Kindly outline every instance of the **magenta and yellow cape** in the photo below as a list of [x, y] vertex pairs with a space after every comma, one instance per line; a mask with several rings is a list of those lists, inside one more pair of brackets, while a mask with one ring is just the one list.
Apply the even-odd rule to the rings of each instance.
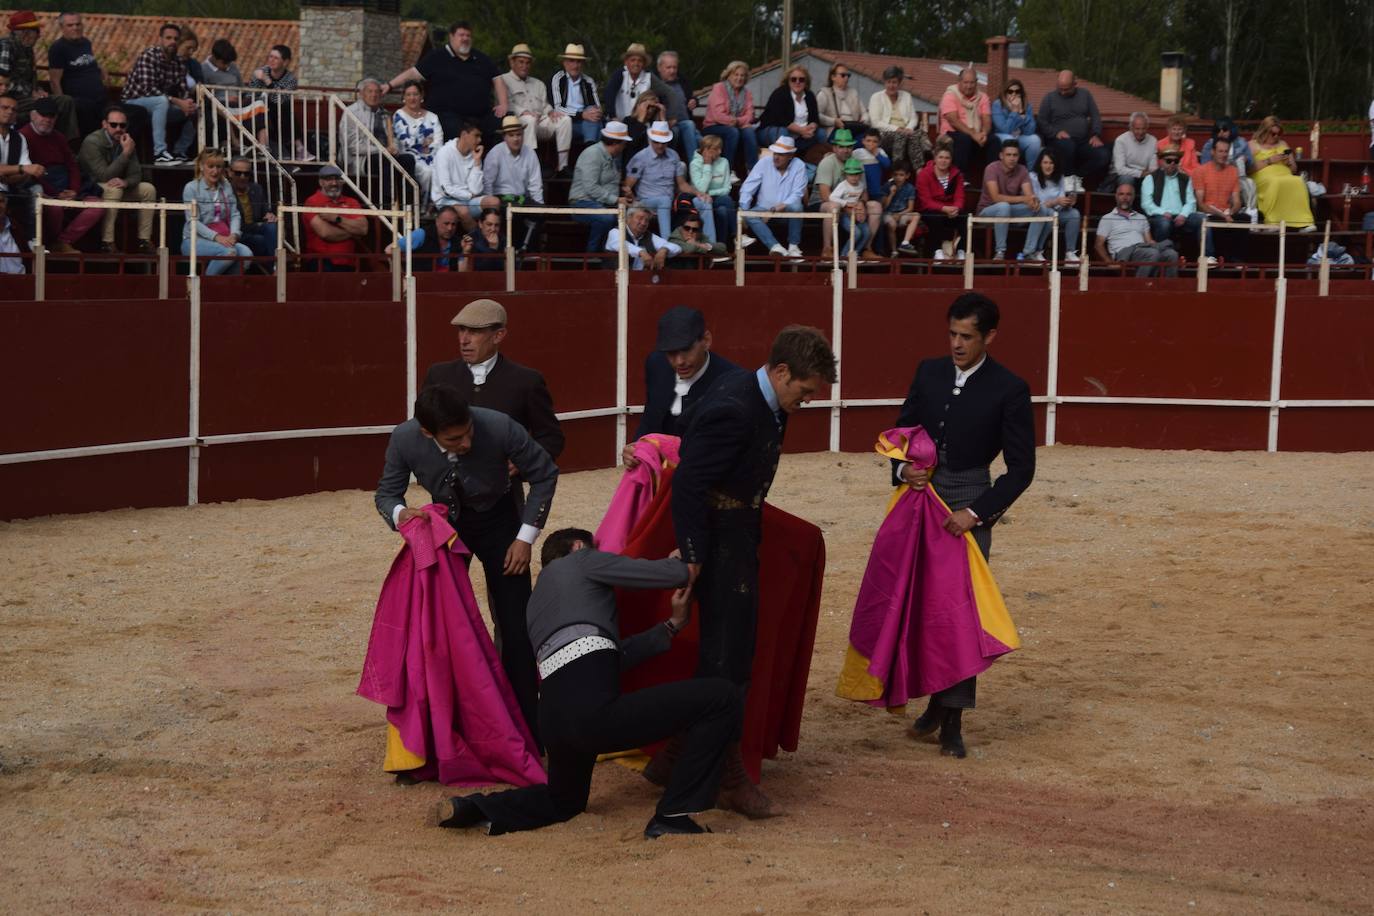
[[[956, 537], [944, 530], [943, 522], [952, 513], [931, 485], [917, 491], [904, 484], [897, 488], [875, 540], [854, 610], [849, 645], [837, 688], [838, 696], [887, 708], [903, 707], [908, 700], [941, 691], [987, 669], [999, 657], [1021, 646], [1017, 632], [986, 562], [971, 533]], [[881, 435], [874, 449], [885, 457], [912, 462], [919, 469], [935, 465], [935, 447], [923, 428], [890, 429]]]

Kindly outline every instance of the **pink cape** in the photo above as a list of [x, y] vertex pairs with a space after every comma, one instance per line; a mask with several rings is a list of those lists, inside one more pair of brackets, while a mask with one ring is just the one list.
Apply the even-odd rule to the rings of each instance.
[[[955, 538], [941, 527], [951, 512], [932, 487], [915, 490], [901, 486], [877, 534], [853, 613], [849, 649], [836, 692], [843, 697], [890, 708], [903, 706], [909, 699], [938, 692], [986, 670], [997, 658], [1020, 646], [1014, 626], [971, 533]], [[876, 448], [884, 456], [909, 460], [919, 469], [935, 465], [935, 447], [921, 427], [886, 430]]]
[[478, 609], [463, 557], [470, 554], [447, 521], [447, 507], [431, 504], [424, 509], [430, 520], [411, 519], [399, 528], [405, 541], [382, 587], [357, 694], [387, 706], [386, 718], [404, 746], [402, 753], [414, 758], [405, 770], [420, 779], [436, 779], [443, 784], [480, 785], [499, 783], [521, 786], [547, 781], [531, 733], [524, 720]]
[[637, 521], [652, 502], [664, 470], [678, 465], [680, 438], [650, 433], [634, 443], [634, 455], [639, 461], [638, 465], [623, 475], [605, 515], [595, 534], [596, 545], [601, 550], [612, 553], [622, 552]]

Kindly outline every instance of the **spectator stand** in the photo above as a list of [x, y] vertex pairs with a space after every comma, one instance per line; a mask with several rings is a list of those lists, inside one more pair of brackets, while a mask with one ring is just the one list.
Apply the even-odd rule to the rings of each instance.
[[[158, 246], [156, 253], [158, 280], [158, 299], [167, 300], [170, 290], [170, 254], [168, 246], [167, 219], [169, 211], [183, 216], [189, 220], [194, 220], [197, 211], [195, 202], [188, 203], [159, 201], [150, 203], [131, 201], [64, 200], [35, 195], [35, 229], [33, 251], [35, 301], [44, 301], [46, 297], [47, 263], [48, 253], [43, 243], [43, 208], [121, 210], [157, 210]], [[191, 279], [197, 279], [197, 257], [194, 245], [188, 260]]]
[[[234, 101], [233, 97], [228, 95], [236, 90], [210, 87], [202, 83], [197, 85], [197, 99], [202, 115], [198, 120], [198, 140], [201, 150], [209, 147], [221, 149], [228, 163], [239, 157], [247, 159], [252, 167], [255, 181], [266, 189], [270, 201], [278, 205], [297, 204], [299, 199], [296, 182], [287, 168], [244, 124], [240, 109], [231, 109], [225, 100]], [[288, 245], [293, 252], [299, 250], [295, 245]]]
[[[297, 240], [303, 237], [300, 222], [300, 214], [375, 218], [391, 232], [390, 273], [392, 277], [392, 301], [400, 301], [407, 287], [411, 288], [410, 298], [413, 303], [414, 285], [412, 253], [410, 244], [401, 245], [402, 239], [409, 239], [413, 229], [418, 223], [413, 213], [404, 209], [306, 207], [292, 204], [280, 206], [281, 222], [290, 227]], [[286, 232], [279, 232], [276, 257], [277, 303], [288, 302], [287, 280], [288, 282]], [[366, 253], [316, 255], [304, 253], [299, 243], [294, 249], [302, 260], [345, 257], [358, 262], [375, 258], [374, 254]], [[404, 272], [400, 269], [404, 258]]]
[[[369, 208], [383, 208], [388, 212], [402, 210], [412, 215], [412, 225], [418, 225], [424, 206], [418, 183], [389, 151], [353, 113], [338, 95], [330, 93], [328, 97], [328, 122], [330, 126], [328, 160], [343, 172], [345, 184], [357, 194], [359, 201]], [[396, 228], [384, 219], [389, 229]]]

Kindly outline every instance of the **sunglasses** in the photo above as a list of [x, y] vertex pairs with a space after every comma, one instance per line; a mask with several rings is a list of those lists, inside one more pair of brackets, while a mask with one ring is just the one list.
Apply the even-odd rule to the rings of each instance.
[[683, 224], [681, 228], [684, 230], [693, 231], [693, 232], [701, 230], [701, 225], [687, 224]]
[[794, 77], [789, 79], [789, 82], [794, 83], [805, 83], [807, 79], [800, 77]]
[[123, 130], [127, 128], [127, 121], [122, 121], [120, 122], [107, 122], [108, 126], [111, 130]]
[[1007, 95], [1021, 95], [1022, 91], [1019, 89], [1013, 89], [1015, 88], [1006, 90]]
[[838, 72], [834, 75], [838, 78], [848, 78], [851, 74], [847, 72]]
[[241, 177], [251, 177], [251, 171], [241, 170], [231, 170], [230, 173], [232, 176]]

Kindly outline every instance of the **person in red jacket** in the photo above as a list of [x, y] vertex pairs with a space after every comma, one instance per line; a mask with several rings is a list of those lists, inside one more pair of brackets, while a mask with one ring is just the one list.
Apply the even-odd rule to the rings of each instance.
[[[32, 109], [30, 123], [19, 130], [27, 145], [30, 161], [43, 166], [45, 170], [40, 180], [43, 197], [67, 200], [101, 201], [100, 193], [87, 193], [82, 186], [97, 190], [85, 182], [67, 138], [55, 127], [59, 112], [57, 104], [50, 98], [39, 98]], [[71, 254], [77, 251], [73, 245], [101, 221], [104, 211], [94, 208], [75, 211], [57, 207], [44, 208], [44, 230], [50, 250], [56, 254]], [[75, 213], [75, 218], [63, 229], [64, 216], [68, 213]]]
[[[916, 208], [921, 221], [927, 226], [929, 241], [934, 248], [934, 259], [941, 260], [955, 257], [960, 238], [959, 229], [961, 214], [965, 206], [964, 177], [954, 165], [951, 147], [941, 142], [937, 147], [931, 161], [922, 168], [916, 179]], [[918, 221], [909, 224], [900, 250], [906, 253], [915, 253], [911, 243]]]

